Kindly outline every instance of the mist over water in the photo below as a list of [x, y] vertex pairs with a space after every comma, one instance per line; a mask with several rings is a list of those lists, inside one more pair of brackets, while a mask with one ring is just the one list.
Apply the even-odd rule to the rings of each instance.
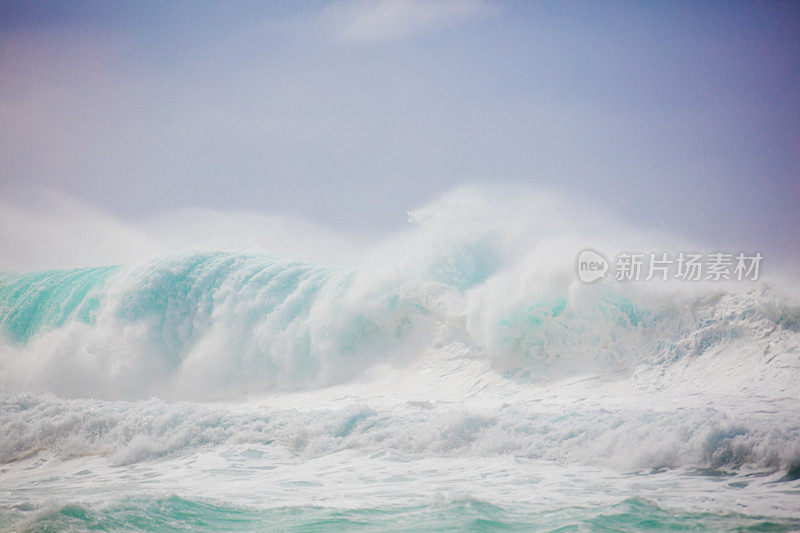
[[[25, 227], [31, 215], [22, 208], [3, 205], [5, 273], [0, 274], [0, 459], [7, 492], [0, 495], [6, 524], [34, 523], [44, 527], [160, 527], [168, 523], [206, 528], [239, 515], [246, 529], [269, 524], [303, 527], [339, 508], [348, 521], [387, 527], [386, 516], [401, 517], [412, 529], [434, 515], [446, 525], [461, 516], [520, 527], [549, 527], [561, 512], [565, 522], [597, 528], [610, 520], [624, 529], [646, 520], [729, 528], [775, 521], [776, 527], [796, 528], [800, 455], [800, 304], [795, 285], [765, 258], [765, 275], [757, 282], [579, 282], [575, 268], [576, 253], [589, 246], [612, 256], [622, 250], [669, 252], [706, 249], [709, 245], [627, 226], [590, 203], [543, 191], [472, 186], [455, 189], [409, 213], [408, 229], [379, 239], [331, 232], [288, 217], [186, 210], [127, 225], [79, 204], [53, 200], [54, 208], [79, 214], [66, 223], [27, 228], [35, 246], [14, 246], [13, 228]], [[44, 486], [35, 484], [29, 466], [54, 472]], [[73, 256], [60, 251], [88, 239]], [[101, 499], [96, 496], [99, 485], [111, 487]]]

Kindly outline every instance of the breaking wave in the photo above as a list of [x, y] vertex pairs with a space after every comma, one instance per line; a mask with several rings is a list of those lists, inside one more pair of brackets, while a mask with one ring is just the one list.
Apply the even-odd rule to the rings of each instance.
[[[3, 393], [1, 462], [13, 462], [46, 448], [64, 457], [101, 453], [118, 465], [180, 452], [182, 449], [231, 443], [278, 443], [294, 454], [324, 454], [359, 447], [369, 452], [389, 451], [410, 457], [427, 454], [505, 454], [635, 468], [674, 466], [739, 467], [743, 465], [789, 470], [797, 465], [800, 422], [793, 400], [800, 396], [800, 304], [779, 287], [764, 283], [744, 286], [621, 283], [610, 279], [590, 286], [576, 280], [573, 263], [576, 252], [588, 244], [618, 250], [622, 246], [646, 246], [650, 240], [614, 226], [582, 221], [551, 196], [535, 200], [499, 199], [462, 190], [410, 214], [415, 228], [374, 247], [348, 267], [288, 260], [260, 252], [188, 251], [129, 265], [0, 274], [0, 389]], [[105, 402], [105, 400], [173, 400], [237, 399], [269, 394], [276, 400], [255, 412], [162, 401]], [[298, 411], [287, 406], [293, 395], [340, 387], [342, 397], [361, 399]], [[636, 404], [645, 392], [661, 395], [650, 406]], [[614, 227], [614, 239], [599, 234]]]
[[765, 286], [734, 294], [719, 290], [695, 295], [653, 294], [616, 287], [573, 285], [547, 296], [532, 294], [526, 299], [506, 291], [501, 280], [485, 280], [466, 290], [459, 286], [467, 275], [475, 276], [474, 260], [458, 266], [457, 281], [364, 280], [356, 270], [292, 262], [268, 256], [233, 253], [195, 253], [159, 259], [134, 268], [106, 267], [4, 275], [0, 276], [3, 388], [40, 386], [67, 395], [95, 394], [104, 397], [141, 397], [156, 393], [180, 396], [309, 388], [343, 382], [379, 361], [400, 365], [424, 355], [429, 349], [456, 343], [468, 345], [470, 356], [490, 359], [494, 370], [519, 380], [534, 381], [576, 373], [644, 371], [686, 363], [704, 356], [707, 366], [734, 354], [728, 352], [752, 351], [751, 368], [780, 363], [782, 353], [797, 350], [800, 312]]
[[[774, 380], [775, 370], [782, 367], [788, 384], [795, 376], [800, 326], [800, 306], [779, 290], [766, 284], [730, 288], [718, 286], [662, 287], [647, 283], [606, 282], [588, 286], [576, 281], [572, 262], [579, 247], [607, 238], [592, 233], [593, 222], [581, 222], [553, 197], [532, 199], [488, 198], [468, 189], [454, 192], [428, 207], [411, 212], [414, 230], [378, 246], [358, 265], [347, 268], [281, 259], [262, 253], [188, 251], [129, 266], [110, 266], [0, 275], [0, 387], [4, 390], [44, 390], [71, 397], [134, 398], [150, 397], [200, 398], [315, 388], [348, 381], [378, 363], [401, 367], [449, 347], [464, 357], [489, 361], [490, 371], [522, 383], [537, 383], [571, 375], [651, 376], [648, 386], [659, 387], [689, 364], [698, 380], [733, 363], [741, 367], [721, 385], [733, 388], [757, 381]], [[629, 233], [627, 243], [639, 238]]]

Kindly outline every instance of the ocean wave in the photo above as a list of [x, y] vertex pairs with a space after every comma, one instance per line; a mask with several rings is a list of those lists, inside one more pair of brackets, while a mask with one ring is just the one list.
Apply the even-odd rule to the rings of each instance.
[[[589, 285], [579, 282], [573, 269], [576, 252], [590, 243], [609, 250], [655, 243], [654, 237], [628, 231], [588, 209], [556, 196], [511, 194], [470, 187], [458, 189], [409, 214], [413, 227], [366, 250], [348, 267], [288, 260], [259, 252], [219, 251], [186, 251], [129, 265], [0, 274], [0, 392], [50, 392], [66, 397], [198, 399], [235, 398], [259, 393], [311, 390], [357, 381], [385, 367], [410, 375], [426, 365], [466, 398], [475, 382], [499, 379], [514, 385], [539, 385], [577, 376], [624, 379], [641, 389], [752, 394], [767, 398], [797, 397], [800, 368], [800, 301], [779, 282], [737, 283], [621, 282], [611, 279]], [[454, 359], [485, 363], [484, 376], [462, 383], [442, 362]]]
[[[669, 374], [669, 368], [702, 358], [707, 368], [718, 366], [741, 353], [751, 354], [748, 365], [761, 374], [777, 367], [788, 368], [800, 344], [800, 308], [764, 284], [746, 291], [699, 290], [688, 293], [663, 293], [631, 285], [586, 286], [576, 281], [531, 280], [509, 268], [465, 289], [463, 275], [444, 283], [437, 268], [428, 277], [373, 269], [347, 269], [288, 261], [264, 255], [222, 252], [174, 255], [133, 267], [108, 267], [1, 275], [0, 280], [0, 380], [3, 390], [46, 390], [69, 396], [91, 395], [109, 398], [140, 398], [155, 394], [167, 397], [196, 398], [261, 391], [310, 389], [347, 381], [378, 362], [402, 366], [448, 344], [468, 345], [468, 356], [489, 359], [493, 371], [521, 382], [534, 382], [577, 374]], [[473, 272], [474, 260], [458, 272]], [[514, 282], [522, 289], [512, 293]], [[451, 275], [456, 263], [448, 262]]]

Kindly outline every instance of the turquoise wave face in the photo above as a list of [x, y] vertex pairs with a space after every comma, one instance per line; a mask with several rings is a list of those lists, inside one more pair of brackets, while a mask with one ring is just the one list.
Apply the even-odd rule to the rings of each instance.
[[518, 285], [493, 282], [511, 274], [499, 272], [497, 255], [477, 242], [461, 249], [443, 251], [432, 269], [402, 272], [347, 269], [290, 261], [259, 254], [221, 253], [192, 253], [166, 257], [130, 269], [118, 266], [0, 275], [0, 361], [7, 386], [42, 383], [55, 392], [74, 396], [75, 392], [51, 388], [62, 371], [76, 373], [87, 393], [102, 396], [140, 397], [152, 394], [191, 396], [312, 388], [346, 381], [378, 362], [404, 363], [445, 346], [459, 346], [473, 357], [488, 359], [494, 369], [525, 383], [575, 373], [627, 372], [638, 366], [657, 366], [694, 358], [738, 342], [797, 334], [800, 310], [782, 305], [764, 289], [741, 294], [701, 294], [681, 301], [673, 297], [653, 295], [630, 287], [574, 286], [569, 283], [548, 287], [544, 281], [520, 291]]
[[340, 381], [408, 346], [420, 330], [413, 323], [428, 312], [418, 301], [391, 287], [361, 291], [354, 287], [356, 271], [284, 260], [264, 255], [223, 253], [175, 255], [134, 268], [107, 267], [26, 274], [4, 274], [0, 280], [0, 327], [7, 346], [3, 351], [14, 359], [47, 359], [69, 366], [69, 358], [76, 359], [75, 373], [88, 375], [87, 382], [105, 383], [106, 390], [125, 390], [135, 395], [154, 392], [152, 385], [171, 387], [176, 379], [184, 381], [183, 388], [208, 392], [239, 391], [243, 388], [290, 389]]
[[[292, 507], [264, 509], [228, 506], [223, 503], [188, 499], [173, 496], [156, 499], [131, 499], [101, 508], [91, 508], [76, 504], [70, 504], [40, 515], [26, 526], [33, 530], [154, 531], [192, 530], [197, 531], [241, 531], [264, 530], [329, 532], [334, 531], [498, 531], [558, 530], [563, 531], [647, 531], [701, 530], [794, 531], [800, 528], [800, 520], [786, 519], [770, 519], [733, 513], [690, 512], [664, 509], [649, 501], [636, 498], [625, 500], [615, 505], [600, 507], [577, 507], [537, 512], [511, 511], [477, 499], [457, 500], [444, 504], [381, 508], [335, 509], [320, 507]], [[0, 527], [14, 527], [25, 512], [0, 514]]]
[[91, 324], [104, 295], [105, 282], [120, 270], [116, 265], [107, 267], [86, 268], [28, 273], [10, 273], [0, 274], [0, 329], [5, 337], [15, 342], [25, 342], [41, 330], [62, 327], [69, 319]]

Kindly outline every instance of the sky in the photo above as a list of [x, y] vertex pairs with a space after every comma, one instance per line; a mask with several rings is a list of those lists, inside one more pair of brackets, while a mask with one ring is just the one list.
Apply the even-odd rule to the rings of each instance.
[[294, 217], [341, 232], [387, 234], [408, 223], [407, 212], [464, 183], [518, 184], [589, 199], [635, 226], [675, 232], [736, 249], [759, 250], [778, 257], [800, 259], [800, 2], [490, 2], [482, 0], [398, 0], [314, 2], [15, 2], [0, 2], [0, 203], [7, 212], [43, 206], [55, 196], [87, 206], [123, 224], [186, 208]]

